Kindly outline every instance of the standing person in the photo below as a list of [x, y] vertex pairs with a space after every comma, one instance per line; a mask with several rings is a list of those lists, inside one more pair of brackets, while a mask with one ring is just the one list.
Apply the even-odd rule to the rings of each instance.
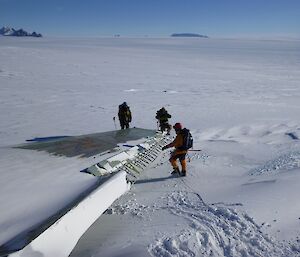
[[172, 117], [171, 116], [163, 106], [161, 109], [156, 112], [156, 119], [158, 120], [159, 124], [160, 131], [164, 131], [167, 130], [167, 134], [169, 135], [170, 134], [171, 126], [168, 122], [168, 119]]
[[[176, 133], [176, 137], [173, 142], [163, 147], [162, 150], [169, 149], [167, 148], [175, 147], [175, 149], [171, 154], [171, 156], [169, 160], [173, 168], [173, 172], [170, 174], [180, 174], [183, 176], [186, 176], [186, 155], [188, 151], [188, 149], [192, 147], [193, 143], [193, 139], [188, 129], [184, 128], [183, 130], [181, 123], [176, 123], [173, 127]], [[177, 159], [179, 159], [182, 167], [182, 169], [181, 174], [177, 164]]]
[[129, 127], [129, 123], [132, 121], [132, 117], [130, 109], [126, 102], [123, 102], [119, 107], [118, 115], [120, 123], [121, 129], [127, 128], [126, 129], [130, 128]]

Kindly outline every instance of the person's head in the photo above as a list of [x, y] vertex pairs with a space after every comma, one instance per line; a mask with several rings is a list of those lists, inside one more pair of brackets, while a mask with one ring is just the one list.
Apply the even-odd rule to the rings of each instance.
[[182, 126], [181, 123], [175, 123], [175, 125], [173, 127], [176, 133], [180, 132], [182, 130]]
[[123, 102], [122, 106], [123, 104], [123, 106], [127, 106], [127, 102]]

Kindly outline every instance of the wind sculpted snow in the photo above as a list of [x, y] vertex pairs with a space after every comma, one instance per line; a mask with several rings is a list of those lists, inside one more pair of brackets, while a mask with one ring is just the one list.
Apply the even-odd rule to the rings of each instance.
[[170, 194], [167, 205], [170, 212], [174, 215], [184, 218], [188, 221], [188, 226], [177, 234], [171, 235], [157, 239], [156, 243], [149, 245], [150, 252], [155, 256], [227, 256], [262, 256], [266, 257], [285, 256], [289, 256], [292, 252], [277, 244], [261, 232], [260, 228], [248, 215], [229, 208], [207, 205], [197, 193], [180, 191]]

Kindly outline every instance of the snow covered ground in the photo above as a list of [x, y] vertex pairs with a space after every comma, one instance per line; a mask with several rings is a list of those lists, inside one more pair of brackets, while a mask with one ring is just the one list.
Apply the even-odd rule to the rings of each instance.
[[[296, 256], [300, 256], [300, 204], [298, 198], [300, 191], [300, 125], [299, 121], [300, 109], [300, 46], [299, 41], [272, 41], [168, 38], [160, 39], [107, 38], [99, 39], [58, 39], [0, 38], [0, 112], [1, 190], [0, 239], [4, 240], [19, 227], [32, 218], [24, 219], [24, 214], [16, 213], [17, 207], [31, 202], [32, 197], [19, 198], [17, 193], [25, 189], [33, 191], [32, 196], [40, 203], [55, 205], [64, 204], [51, 197], [52, 191], [58, 189], [61, 194], [70, 194], [63, 201], [71, 198], [74, 191], [68, 192], [64, 185], [82, 189], [94, 183], [94, 178], [86, 174], [69, 173], [91, 164], [91, 160], [66, 162], [63, 158], [54, 162], [42, 152], [32, 164], [25, 161], [29, 158], [8, 147], [22, 143], [27, 139], [52, 136], [77, 135], [113, 130], [118, 104], [127, 101], [133, 112], [133, 126], [152, 129], [156, 127], [155, 112], [163, 106], [172, 114], [171, 123], [180, 122], [192, 131], [196, 148], [203, 152], [191, 152], [187, 178], [169, 178], [170, 168], [167, 151], [162, 154], [141, 177], [129, 192], [118, 200], [96, 222], [81, 239], [71, 256]], [[52, 172], [43, 173], [38, 167], [44, 159]], [[35, 220], [43, 214], [41, 209], [36, 211]], [[46, 181], [52, 185], [46, 188], [40, 187]], [[33, 205], [28, 204], [29, 213]], [[15, 219], [7, 219], [11, 214]]]

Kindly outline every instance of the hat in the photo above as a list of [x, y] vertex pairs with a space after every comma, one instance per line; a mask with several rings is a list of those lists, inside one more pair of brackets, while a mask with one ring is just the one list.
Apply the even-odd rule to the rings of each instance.
[[172, 127], [176, 130], [181, 130], [182, 128], [182, 127], [181, 123], [174, 123], [176, 124]]

